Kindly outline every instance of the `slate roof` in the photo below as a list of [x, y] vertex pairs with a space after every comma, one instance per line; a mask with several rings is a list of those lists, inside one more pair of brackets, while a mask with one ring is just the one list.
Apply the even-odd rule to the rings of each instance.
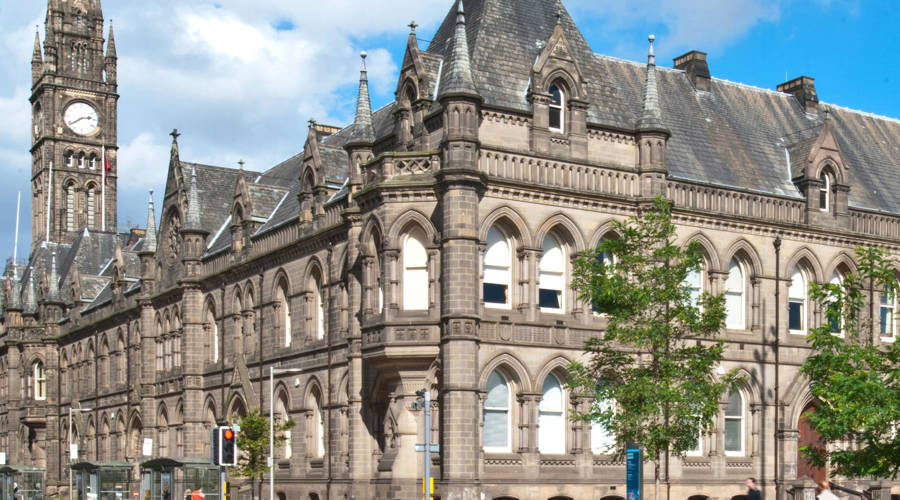
[[[231, 207], [234, 200], [234, 187], [241, 170], [186, 162], [182, 161], [182, 173], [186, 189], [190, 186], [192, 169], [196, 168], [199, 203], [201, 208], [200, 213], [200, 227], [211, 235], [216, 233], [224, 220], [230, 215]], [[262, 175], [258, 172], [244, 170], [244, 174], [250, 180]]]

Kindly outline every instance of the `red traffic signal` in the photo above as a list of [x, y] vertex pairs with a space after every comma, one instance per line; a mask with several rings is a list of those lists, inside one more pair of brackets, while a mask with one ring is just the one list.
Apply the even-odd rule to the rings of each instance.
[[237, 465], [238, 452], [236, 442], [236, 433], [233, 427], [227, 426], [219, 427], [219, 444], [218, 449], [219, 459], [218, 463], [222, 466], [233, 466]]
[[224, 436], [223, 436], [225, 440], [233, 440], [234, 438], [234, 431], [229, 428], [224, 431]]

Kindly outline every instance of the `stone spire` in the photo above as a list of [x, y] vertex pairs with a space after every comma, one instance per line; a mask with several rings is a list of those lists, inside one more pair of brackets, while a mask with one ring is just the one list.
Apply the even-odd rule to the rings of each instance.
[[169, 134], [173, 139], [170, 151], [170, 160], [179, 161], [179, 147], [177, 142], [178, 138], [181, 134], [179, 133], [177, 129], [173, 129], [173, 131]]
[[21, 311], [21, 294], [22, 290], [20, 281], [18, 277], [18, 273], [14, 267], [12, 270], [12, 275], [8, 277], [9, 287], [9, 292], [7, 308], [9, 310]]
[[448, 62], [446, 63], [440, 83], [439, 97], [455, 94], [461, 94], [478, 95], [472, 76], [467, 37], [466, 32], [466, 22], [463, 1], [458, 0], [456, 29], [453, 39]]
[[148, 211], [146, 233], [144, 238], [143, 251], [148, 252], [155, 252], [157, 248], [157, 233], [155, 221], [155, 213], [153, 197], [153, 191], [151, 188], [149, 192]]
[[659, 105], [658, 88], [657, 83], [655, 57], [653, 46], [655, 36], [651, 34], [648, 38], [650, 44], [649, 48], [647, 70], [646, 84], [644, 93], [643, 108], [642, 114], [637, 124], [638, 130], [654, 130], [667, 131], [662, 122], [661, 113]]
[[51, 266], [48, 287], [48, 301], [53, 302], [59, 302], [61, 297], [60, 295], [59, 278], [57, 270], [56, 255], [56, 251], [52, 252]]
[[199, 197], [197, 185], [197, 177], [196, 168], [192, 168], [191, 181], [188, 196], [188, 205], [187, 216], [185, 225], [185, 229], [192, 230], [197, 230], [201, 229], [200, 218], [200, 214]]
[[116, 46], [112, 21], [110, 21], [108, 41], [107, 42], [107, 46], [106, 59], [117, 59], [117, 55]]
[[366, 62], [367, 52], [360, 53], [361, 60], [360, 81], [359, 85], [358, 98], [356, 113], [354, 124], [356, 129], [354, 132], [354, 139], [367, 142], [373, 142], [375, 138], [374, 134], [372, 114], [367, 74]]
[[39, 27], [37, 26], [33, 51], [33, 55], [32, 64], [42, 64], [43, 60], [42, 55], [41, 43], [39, 31]]
[[23, 314], [28, 315], [37, 315], [37, 303], [34, 280], [35, 269], [32, 266], [29, 271], [29, 280], [23, 294], [24, 295], [23, 299], [24, 305], [23, 310]]

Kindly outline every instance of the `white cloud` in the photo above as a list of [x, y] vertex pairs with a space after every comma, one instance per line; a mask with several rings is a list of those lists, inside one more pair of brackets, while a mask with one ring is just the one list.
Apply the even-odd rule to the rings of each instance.
[[145, 188], [149, 186], [159, 185], [165, 182], [169, 155], [169, 144], [158, 142], [154, 136], [144, 131], [126, 144], [120, 145], [118, 156], [118, 181], [119, 187], [124, 189], [139, 188]]

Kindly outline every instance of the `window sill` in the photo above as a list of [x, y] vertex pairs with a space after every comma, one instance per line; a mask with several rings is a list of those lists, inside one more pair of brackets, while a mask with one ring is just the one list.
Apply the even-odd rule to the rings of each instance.
[[792, 335], [802, 336], [806, 336], [807, 334], [807, 332], [803, 330], [789, 330], [788, 333]]
[[324, 458], [322, 457], [318, 457], [314, 458], [310, 458], [309, 460], [309, 464], [310, 468], [315, 469], [322, 469], [324, 466]]
[[881, 336], [880, 339], [882, 343], [894, 343], [895, 341], [895, 337], [893, 336]]

